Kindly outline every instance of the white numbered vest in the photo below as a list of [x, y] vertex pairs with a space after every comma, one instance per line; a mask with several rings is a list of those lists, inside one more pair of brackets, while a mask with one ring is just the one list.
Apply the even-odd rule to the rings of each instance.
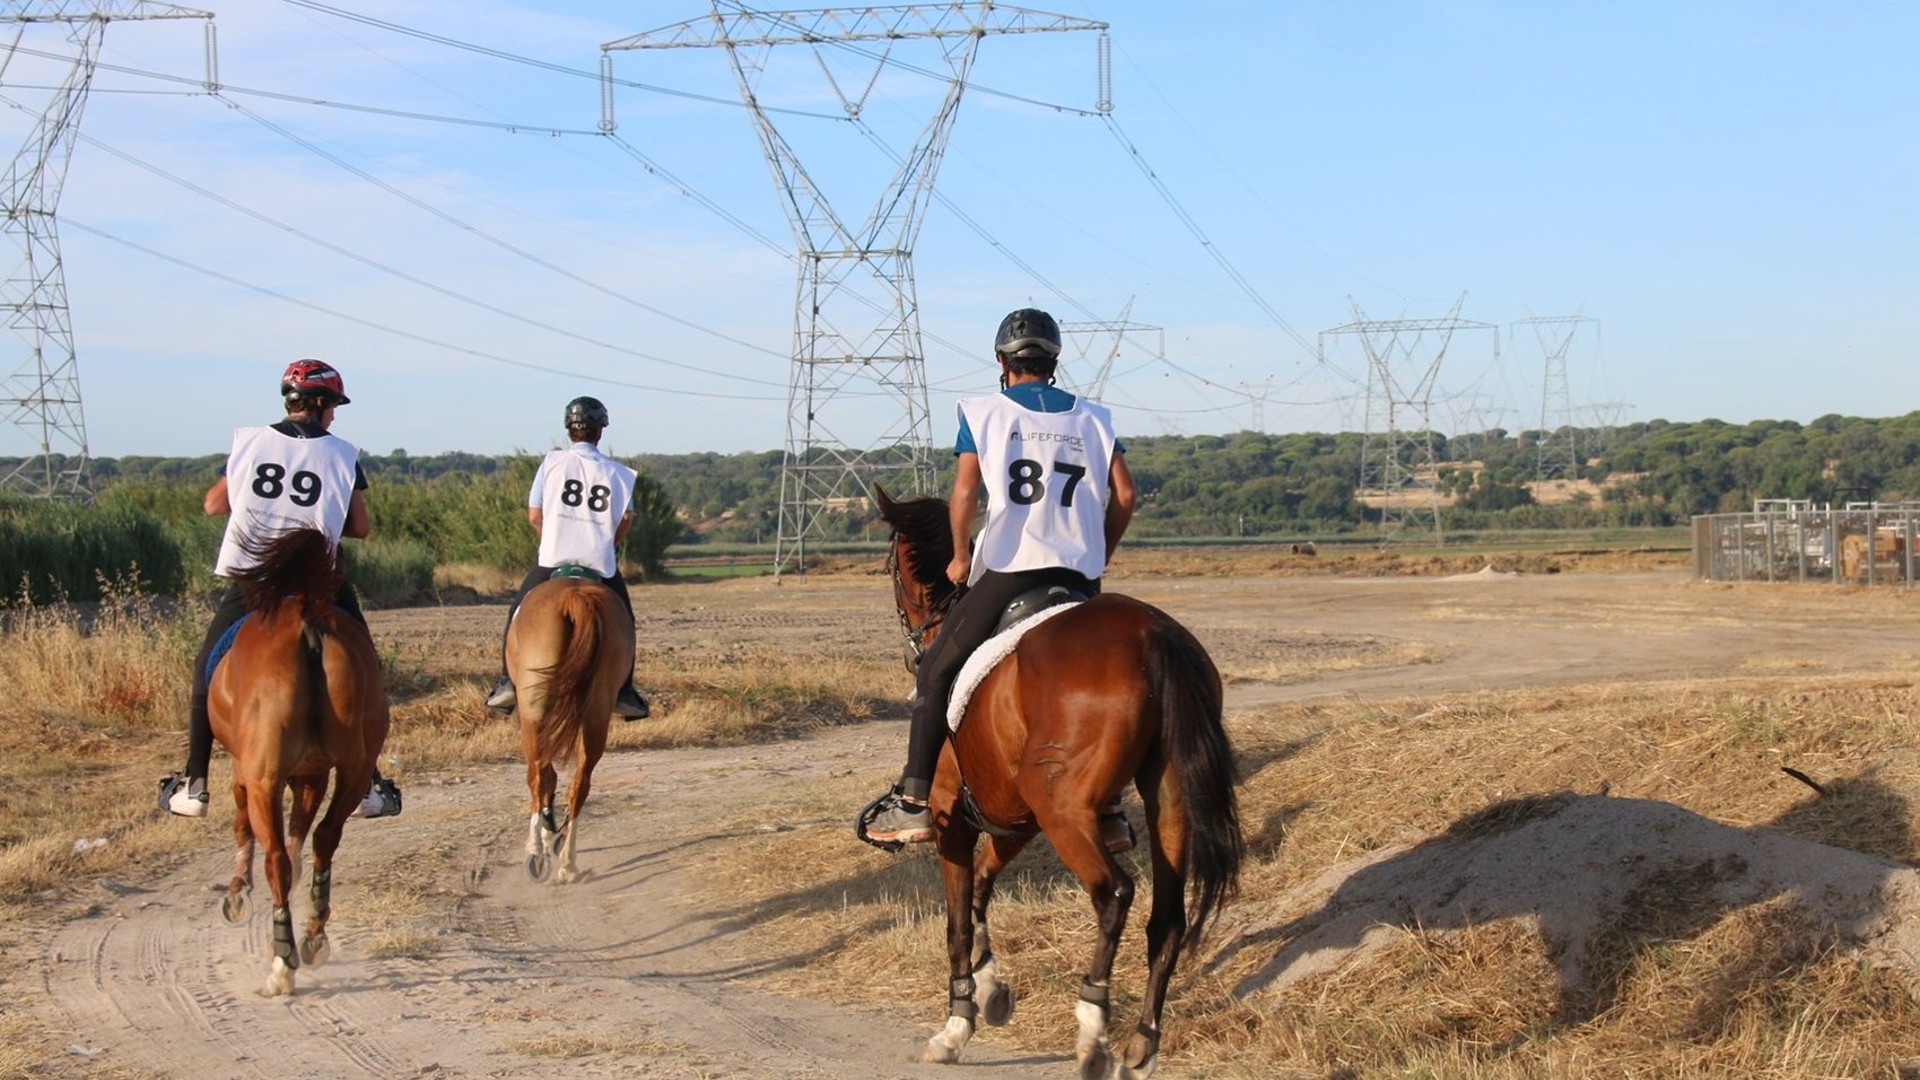
[[258, 560], [246, 552], [243, 541], [261, 544], [282, 533], [304, 527], [319, 529], [337, 544], [345, 524], [357, 474], [358, 449], [331, 434], [310, 438], [290, 436], [268, 427], [237, 428], [227, 464], [226, 481], [231, 512], [214, 571], [222, 577], [253, 566]]
[[538, 505], [542, 511], [538, 565], [549, 567], [572, 565], [589, 568], [604, 578], [618, 572], [614, 537], [631, 503], [636, 473], [587, 444], [576, 445], [548, 453], [533, 481], [532, 494], [539, 496], [537, 504], [530, 496], [529, 505]]
[[1002, 572], [1063, 567], [1097, 580], [1105, 569], [1105, 511], [1115, 439], [1110, 414], [1102, 407], [1079, 398], [1066, 412], [1050, 413], [1030, 410], [1002, 394], [962, 399], [959, 409], [973, 435], [987, 497], [987, 513], [972, 562], [970, 583], [989, 570]]

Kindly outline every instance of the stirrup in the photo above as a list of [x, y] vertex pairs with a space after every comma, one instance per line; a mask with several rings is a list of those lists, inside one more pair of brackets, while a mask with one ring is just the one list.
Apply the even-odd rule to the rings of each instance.
[[875, 839], [869, 835], [869, 827], [890, 801], [899, 798], [899, 790], [895, 786], [865, 806], [856, 819], [855, 832], [858, 839], [884, 851], [896, 854], [908, 845], [904, 841]]

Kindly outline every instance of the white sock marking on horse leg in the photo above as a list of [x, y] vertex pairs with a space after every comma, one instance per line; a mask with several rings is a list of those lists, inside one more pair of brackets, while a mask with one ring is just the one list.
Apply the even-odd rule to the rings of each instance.
[[1106, 1030], [1108, 1018], [1108, 1008], [1079, 999], [1075, 1006], [1075, 1015], [1079, 1028], [1076, 1044], [1076, 1059], [1081, 1060], [1107, 1042]]
[[530, 815], [529, 831], [525, 854], [530, 855], [537, 855], [544, 854], [546, 850], [542, 834], [542, 822], [540, 814], [536, 812]]
[[294, 971], [280, 957], [275, 956], [272, 961], [269, 979], [264, 990], [265, 996], [271, 997], [288, 996], [292, 994], [294, 989]]
[[973, 1023], [959, 1016], [949, 1016], [944, 1028], [929, 1039], [923, 1058], [926, 1063], [952, 1064], [958, 1062], [961, 1052], [973, 1033]]

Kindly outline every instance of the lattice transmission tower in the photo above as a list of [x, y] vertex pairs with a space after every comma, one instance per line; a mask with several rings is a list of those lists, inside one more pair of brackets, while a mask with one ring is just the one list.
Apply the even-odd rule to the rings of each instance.
[[[15, 432], [0, 449], [0, 457], [20, 458], [0, 475], [0, 486], [36, 498], [81, 499], [89, 495], [85, 472], [89, 456], [79, 375], [57, 226], [57, 207], [96, 68], [106, 25], [114, 21], [196, 18], [206, 20], [208, 84], [215, 82], [212, 14], [139, 0], [8, 0], [0, 6], [0, 25], [12, 24], [12, 40], [0, 62], [0, 103], [35, 118], [0, 181], [0, 198], [4, 198], [4, 222], [0, 222], [12, 259], [0, 288], [0, 311], [17, 347], [11, 356], [0, 356], [0, 411]], [[64, 30], [65, 52], [56, 54], [22, 45], [29, 28], [45, 23]], [[48, 93], [38, 109], [17, 97], [28, 90]], [[23, 54], [41, 62], [20, 62]]]
[[1572, 346], [1584, 327], [1591, 327], [1593, 337], [1598, 335], [1598, 320], [1577, 313], [1569, 316], [1531, 317], [1516, 321], [1514, 327], [1531, 327], [1544, 359], [1542, 387], [1541, 432], [1538, 444], [1536, 479], [1541, 480], [1578, 478], [1581, 463], [1577, 423], [1568, 376], [1567, 359]]
[[1318, 350], [1324, 364], [1327, 337], [1357, 336], [1368, 358], [1368, 373], [1359, 493], [1380, 499], [1382, 536], [1392, 541], [1411, 525], [1423, 530], [1436, 542], [1443, 540], [1438, 492], [1438, 466], [1431, 417], [1434, 391], [1441, 365], [1458, 331], [1491, 330], [1497, 355], [1498, 325], [1461, 319], [1458, 314], [1467, 296], [1463, 292], [1446, 318], [1430, 319], [1369, 320], [1356, 301], [1353, 322], [1321, 332]]
[[[1162, 360], [1165, 356], [1164, 331], [1162, 327], [1133, 322], [1129, 318], [1135, 299], [1130, 297], [1116, 319], [1108, 321], [1064, 321], [1059, 324], [1064, 344], [1073, 347], [1076, 363], [1061, 365], [1062, 376], [1077, 395], [1096, 401], [1103, 400], [1104, 389], [1128, 335], [1153, 335], [1152, 355]], [[1088, 370], [1087, 362], [1095, 340], [1110, 335], [1111, 344], [1098, 366], [1092, 369], [1091, 375], [1075, 375]]]
[[[823, 515], [866, 495], [877, 480], [905, 492], [932, 491], [936, 472], [912, 254], [979, 44], [987, 35], [1106, 29], [1108, 24], [985, 2], [759, 11], [716, 0], [709, 15], [603, 44], [603, 129], [612, 130], [610, 53], [617, 50], [723, 47], [777, 187], [798, 247], [796, 296], [775, 569], [805, 569], [807, 541], [821, 532]], [[895, 47], [915, 39], [936, 42], [946, 67], [947, 90], [938, 108], [909, 151], [897, 156], [896, 171], [862, 220], [838, 214], [760, 100], [759, 85], [773, 48], [809, 46], [846, 115], [878, 144], [860, 115]], [[873, 61], [871, 77], [841, 84], [823, 53]]]

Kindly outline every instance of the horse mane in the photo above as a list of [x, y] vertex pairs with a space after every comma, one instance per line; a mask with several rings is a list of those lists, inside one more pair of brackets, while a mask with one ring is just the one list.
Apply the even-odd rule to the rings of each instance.
[[929, 590], [929, 600], [937, 607], [957, 588], [947, 577], [947, 569], [953, 558], [952, 532], [947, 500], [932, 496], [922, 496], [910, 499], [886, 502], [882, 508], [882, 517], [907, 544], [905, 561], [908, 574], [913, 580]]
[[257, 561], [253, 567], [233, 573], [249, 613], [264, 614], [275, 609], [284, 598], [299, 599], [303, 618], [317, 618], [333, 608], [337, 592], [346, 578], [337, 547], [323, 532], [309, 527], [286, 531], [264, 541], [251, 536], [241, 538], [240, 547]]

